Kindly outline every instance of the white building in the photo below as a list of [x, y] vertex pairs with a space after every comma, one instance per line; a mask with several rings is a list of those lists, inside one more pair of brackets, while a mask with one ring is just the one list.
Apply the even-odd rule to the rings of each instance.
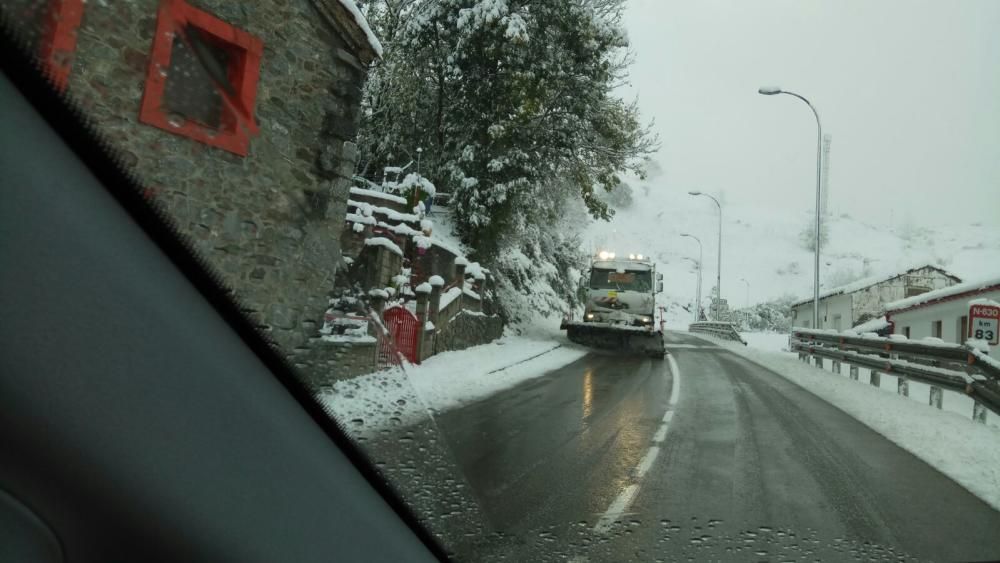
[[[950, 343], [964, 343], [968, 337], [967, 331], [969, 324], [969, 301], [980, 299], [988, 299], [1000, 302], [1000, 277], [994, 277], [983, 281], [963, 283], [887, 304], [887, 320], [892, 324], [893, 334], [902, 334], [911, 339], [920, 339], [926, 337], [936, 337]], [[996, 357], [1000, 350], [1000, 346], [990, 346], [990, 355]]]
[[[886, 304], [895, 301], [951, 286], [962, 280], [942, 269], [930, 265], [926, 265], [891, 275], [863, 279], [844, 286], [821, 292], [819, 307], [819, 328], [845, 330], [884, 314]], [[793, 304], [793, 327], [811, 328], [813, 312], [813, 299], [810, 297]]]

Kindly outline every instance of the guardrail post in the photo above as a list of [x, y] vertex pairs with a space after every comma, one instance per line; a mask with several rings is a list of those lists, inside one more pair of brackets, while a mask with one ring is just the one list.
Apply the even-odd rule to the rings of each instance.
[[859, 370], [858, 366], [854, 365], [849, 365], [849, 375], [851, 380], [858, 381], [859, 379]]
[[908, 379], [903, 376], [899, 376], [897, 382], [897, 390], [898, 394], [907, 397], [909, 396], [909, 392]]
[[870, 385], [877, 387], [880, 387], [881, 374], [878, 370], [872, 369], [870, 373]]
[[815, 366], [821, 369], [823, 369], [823, 358], [820, 356], [814, 356], [814, 358]]
[[975, 401], [973, 411], [973, 420], [978, 423], [985, 424], [986, 422], [986, 408], [983, 404], [978, 401]]
[[929, 402], [930, 406], [934, 406], [938, 409], [942, 409], [942, 402], [943, 392], [942, 388], [935, 386], [930, 386]]
[[841, 374], [841, 362], [838, 360], [832, 360], [832, 371], [837, 374]]
[[799, 360], [803, 362], [808, 363], [809, 357], [808, 353], [801, 351], [798, 354]]

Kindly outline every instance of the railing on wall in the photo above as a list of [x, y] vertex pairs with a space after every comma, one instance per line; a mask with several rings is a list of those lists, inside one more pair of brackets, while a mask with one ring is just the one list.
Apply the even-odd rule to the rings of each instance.
[[713, 336], [746, 344], [740, 335], [735, 324], [727, 322], [697, 322], [689, 324], [689, 332], [708, 334]]
[[898, 394], [909, 395], [908, 380], [920, 381], [931, 386], [930, 402], [940, 408], [942, 395], [940, 390], [946, 389], [966, 394], [974, 400], [973, 419], [985, 423], [986, 408], [1000, 415], [1000, 363], [970, 346], [932, 341], [913, 341], [894, 337], [862, 336], [822, 330], [794, 329], [790, 336], [790, 348], [805, 362], [813, 361], [817, 367], [823, 368], [825, 359], [831, 360], [831, 370], [840, 374], [842, 364], [848, 364], [851, 378], [858, 379], [857, 371], [860, 366], [871, 370], [870, 383], [877, 386], [882, 372], [898, 377]]

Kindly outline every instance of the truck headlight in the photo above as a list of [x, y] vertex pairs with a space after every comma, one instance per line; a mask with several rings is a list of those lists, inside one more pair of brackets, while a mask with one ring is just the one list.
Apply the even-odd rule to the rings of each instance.
[[587, 313], [585, 317], [588, 320], [593, 320], [595, 317], [596, 316], [592, 313]]

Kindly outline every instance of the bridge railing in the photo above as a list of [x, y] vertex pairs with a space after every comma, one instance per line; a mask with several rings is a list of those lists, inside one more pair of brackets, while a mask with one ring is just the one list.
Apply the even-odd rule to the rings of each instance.
[[739, 342], [746, 345], [746, 341], [743, 340], [738, 331], [735, 323], [723, 322], [696, 322], [689, 325], [689, 332], [707, 334], [724, 339]]
[[942, 389], [947, 389], [968, 395], [974, 400], [973, 419], [985, 423], [986, 408], [1000, 415], [1000, 363], [971, 346], [945, 343], [938, 340], [908, 340], [904, 338], [848, 334], [821, 330], [793, 329], [789, 339], [790, 350], [798, 353], [800, 361], [808, 362], [813, 361], [817, 367], [824, 368], [824, 360], [830, 359], [832, 372], [841, 373], [842, 365], [848, 364], [851, 378], [857, 381], [859, 366], [870, 370], [870, 384], [878, 386], [882, 372], [898, 377], [897, 392], [901, 395], [909, 395], [908, 381], [913, 380], [930, 385], [930, 403], [941, 409]]

